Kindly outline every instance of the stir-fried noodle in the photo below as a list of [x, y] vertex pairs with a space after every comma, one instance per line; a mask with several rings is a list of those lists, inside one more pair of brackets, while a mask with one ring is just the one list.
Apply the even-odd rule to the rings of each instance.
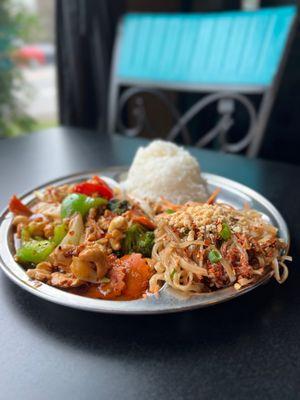
[[150, 291], [156, 292], [164, 282], [176, 289], [191, 294], [205, 292], [233, 285], [237, 289], [254, 282], [261, 276], [269, 271], [273, 271], [274, 276], [280, 284], [287, 279], [288, 271], [284, 261], [292, 259], [284, 254], [287, 244], [277, 236], [277, 229], [265, 220], [260, 213], [251, 209], [236, 210], [225, 204], [209, 204], [191, 203], [170, 214], [163, 213], [157, 217], [157, 228], [155, 232], [155, 242], [152, 254], [154, 265], [155, 273], [150, 280]]

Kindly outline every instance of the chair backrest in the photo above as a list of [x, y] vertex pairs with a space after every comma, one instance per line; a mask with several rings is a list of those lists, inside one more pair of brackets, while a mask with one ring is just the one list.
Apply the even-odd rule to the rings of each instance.
[[[122, 121], [122, 110], [131, 98], [146, 92], [153, 95], [168, 108], [177, 124], [167, 134], [167, 140], [174, 140], [180, 133], [185, 143], [191, 142], [187, 125], [195, 115], [213, 102], [217, 102], [221, 118], [215, 127], [195, 143], [201, 147], [218, 138], [223, 151], [238, 152], [248, 147], [247, 154], [252, 157], [258, 153], [279, 83], [296, 19], [297, 9], [294, 5], [285, 7], [266, 8], [255, 11], [238, 11], [211, 13], [176, 14], [160, 14], [138, 13], [128, 14], [121, 20], [115, 45], [110, 87], [108, 123], [109, 132], [114, 132], [117, 125], [125, 134], [135, 136], [151, 125], [147, 119], [142, 97], [137, 98], [136, 107], [132, 109], [136, 125], [132, 128], [127, 128]], [[156, 89], [213, 93], [195, 103], [182, 117], [175, 107], [162, 92]], [[235, 101], [241, 102], [249, 116], [249, 128], [247, 133], [240, 141], [232, 144], [227, 141], [227, 133], [234, 122], [232, 117]], [[263, 95], [258, 111], [245, 95], [252, 93]], [[119, 90], [121, 86], [132, 86], [123, 92], [118, 102]]]
[[148, 83], [167, 87], [190, 86], [194, 91], [205, 90], [211, 87], [217, 90], [231, 88], [236, 85], [240, 90], [247, 91], [253, 89], [259, 91], [272, 83], [282, 56], [292, 22], [296, 12], [296, 7], [292, 6], [285, 7], [267, 8], [254, 11], [239, 11], [212, 13], [178, 14], [129, 14], [124, 17], [119, 38], [116, 69], [115, 73], [119, 81], [144, 85]]

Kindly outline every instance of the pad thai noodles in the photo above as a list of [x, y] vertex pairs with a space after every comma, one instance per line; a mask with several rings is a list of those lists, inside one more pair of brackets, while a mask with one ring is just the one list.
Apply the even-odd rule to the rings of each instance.
[[269, 271], [273, 271], [276, 280], [281, 283], [286, 280], [289, 272], [284, 262], [291, 258], [283, 254], [287, 249], [287, 244], [278, 237], [276, 228], [264, 220], [261, 214], [251, 209], [236, 210], [227, 204], [189, 203], [166, 213], [161, 213], [156, 219], [155, 241], [152, 256], [155, 273], [150, 280], [150, 291], [156, 292], [164, 282], [175, 289], [191, 294], [206, 292], [234, 285], [237, 290], [254, 282]]

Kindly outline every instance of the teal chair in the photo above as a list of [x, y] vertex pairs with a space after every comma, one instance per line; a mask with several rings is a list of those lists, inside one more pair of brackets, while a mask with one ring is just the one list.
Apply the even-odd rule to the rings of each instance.
[[[248, 156], [252, 157], [258, 154], [286, 60], [288, 49], [295, 30], [297, 10], [293, 5], [285, 7], [267, 8], [254, 11], [240, 11], [209, 13], [181, 14], [127, 14], [120, 23], [115, 45], [110, 87], [108, 125], [111, 132], [118, 130], [124, 131], [131, 135], [137, 135], [147, 123], [143, 101], [140, 96], [136, 111], [137, 127], [126, 130], [121, 118], [122, 110], [132, 97], [145, 92], [151, 94], [168, 107], [176, 122], [166, 138], [174, 141], [180, 133], [187, 144], [190, 140], [187, 124], [201, 111], [210, 104], [216, 103], [219, 115], [219, 119], [214, 127], [197, 141], [196, 145], [203, 146], [214, 140], [218, 140], [222, 150], [229, 152], [238, 152], [246, 149]], [[233, 113], [237, 102], [241, 103], [249, 115], [249, 129], [242, 139], [234, 143], [228, 141], [227, 135], [234, 122]], [[184, 115], [180, 116], [178, 111], [165, 94], [167, 90], [202, 93], [206, 94], [188, 110]], [[253, 94], [261, 95], [260, 107], [255, 107], [250, 99]]]

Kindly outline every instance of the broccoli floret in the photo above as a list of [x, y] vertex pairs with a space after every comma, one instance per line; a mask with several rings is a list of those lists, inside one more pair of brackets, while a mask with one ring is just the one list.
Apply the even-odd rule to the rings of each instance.
[[126, 232], [122, 244], [122, 249], [125, 254], [135, 253], [139, 253], [146, 257], [151, 257], [151, 254], [154, 243], [154, 233], [148, 230], [139, 224], [133, 224]]
[[151, 257], [152, 250], [154, 243], [154, 232], [152, 231], [148, 231], [141, 235], [138, 241], [138, 252], [142, 254], [146, 257]]
[[108, 209], [115, 213], [116, 214], [120, 215], [127, 211], [129, 208], [129, 204], [127, 200], [122, 200], [112, 199], [114, 200], [110, 200], [108, 204]]
[[145, 229], [139, 224], [132, 224], [128, 229], [125, 234], [125, 236], [122, 243], [122, 249], [125, 254], [128, 254], [133, 253], [136, 246], [137, 240], [138, 242], [139, 237], [145, 233]]

